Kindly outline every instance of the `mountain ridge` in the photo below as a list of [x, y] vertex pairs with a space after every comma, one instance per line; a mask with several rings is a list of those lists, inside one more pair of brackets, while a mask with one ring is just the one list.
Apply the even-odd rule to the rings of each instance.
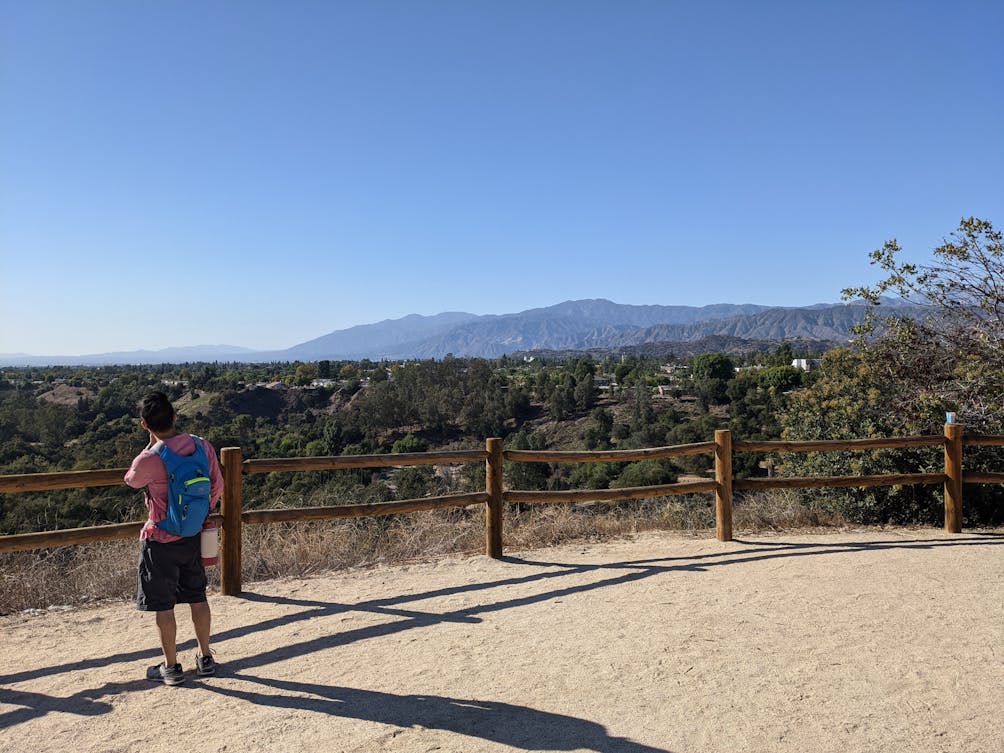
[[[869, 306], [859, 302], [792, 307], [768, 306], [756, 304], [711, 304], [704, 306], [682, 306], [618, 304], [606, 299], [580, 299], [514, 313], [479, 315], [456, 311], [427, 316], [414, 314], [334, 331], [281, 350], [264, 351], [228, 345], [204, 345], [75, 356], [0, 354], [0, 366], [148, 364], [206, 361], [262, 362], [273, 361], [422, 359], [447, 357], [496, 357], [519, 351], [567, 351], [626, 347], [655, 342], [695, 342], [715, 336], [761, 341], [807, 340], [831, 343], [848, 341], [853, 326], [862, 321]], [[896, 301], [882, 302], [891, 307], [903, 305]]]

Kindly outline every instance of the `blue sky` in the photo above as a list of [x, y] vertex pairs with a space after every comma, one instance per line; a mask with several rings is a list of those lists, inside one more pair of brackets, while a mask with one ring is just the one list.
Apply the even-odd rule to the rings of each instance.
[[969, 214], [1004, 222], [1004, 2], [657, 2], [644, 0], [264, 2], [56, 2], [0, 2], [0, 352], [66, 355], [207, 343], [281, 349], [340, 328], [418, 313], [507, 313], [579, 298], [608, 298], [620, 303], [701, 305], [722, 302], [798, 305], [839, 300], [841, 288], [875, 280], [866, 254], [893, 236], [919, 261]]

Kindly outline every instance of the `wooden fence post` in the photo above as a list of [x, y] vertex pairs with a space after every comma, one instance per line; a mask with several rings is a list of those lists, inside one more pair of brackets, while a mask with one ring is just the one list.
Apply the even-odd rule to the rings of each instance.
[[715, 500], [716, 536], [719, 541], [732, 541], [732, 446], [731, 434], [729, 430], [715, 430], [715, 479], [716, 483]]
[[962, 473], [963, 425], [955, 423], [945, 423], [944, 432], [947, 441], [944, 452], [944, 472], [947, 477], [944, 486], [944, 524], [946, 532], [961, 533], [962, 529]]
[[221, 462], [224, 479], [224, 491], [222, 501], [222, 518], [220, 552], [220, 566], [221, 594], [226, 595], [238, 595], [242, 589], [241, 575], [242, 521], [241, 515], [242, 497], [242, 455], [240, 447], [226, 447], [221, 450]]
[[486, 507], [486, 555], [499, 560], [502, 556], [502, 525], [503, 459], [503, 447], [501, 438], [487, 438], [486, 443], [486, 450], [488, 454], [486, 461], [486, 491], [488, 495], [488, 501]]

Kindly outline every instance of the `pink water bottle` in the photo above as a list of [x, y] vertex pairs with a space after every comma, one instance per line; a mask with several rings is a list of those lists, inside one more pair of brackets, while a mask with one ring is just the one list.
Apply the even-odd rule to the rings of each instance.
[[204, 567], [217, 564], [219, 547], [218, 530], [215, 521], [207, 520], [204, 524], [200, 537], [201, 551], [201, 561]]

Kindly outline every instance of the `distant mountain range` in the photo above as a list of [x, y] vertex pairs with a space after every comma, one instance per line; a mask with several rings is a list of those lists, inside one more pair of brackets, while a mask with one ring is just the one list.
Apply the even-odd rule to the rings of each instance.
[[[39, 356], [23, 354], [0, 354], [0, 366], [144, 364], [208, 361], [237, 362], [442, 358], [450, 354], [460, 357], [495, 357], [516, 352], [620, 349], [652, 343], [686, 343], [688, 353], [702, 340], [763, 341], [832, 344], [847, 341], [854, 325], [862, 321], [868, 307], [863, 304], [818, 304], [813, 306], [785, 308], [746, 304], [716, 304], [703, 307], [617, 304], [602, 298], [567, 302], [512, 314], [489, 315], [449, 312], [431, 316], [410, 315], [402, 318], [348, 328], [278, 351], [259, 351], [228, 345], [209, 345], [76, 356]], [[888, 307], [904, 305], [892, 300], [882, 302]]]

